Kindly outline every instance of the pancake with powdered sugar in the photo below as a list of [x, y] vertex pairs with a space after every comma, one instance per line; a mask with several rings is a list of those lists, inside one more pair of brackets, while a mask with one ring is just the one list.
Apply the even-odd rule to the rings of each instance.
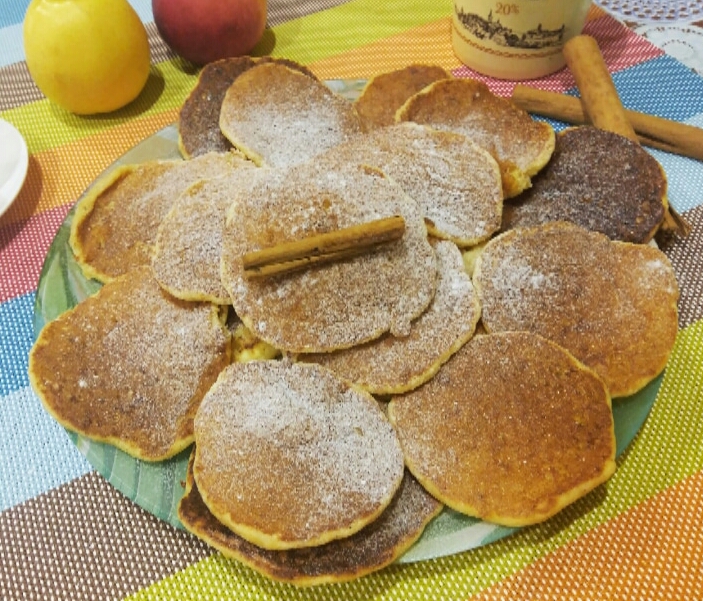
[[404, 468], [403, 457], [395, 432], [373, 397], [317, 365], [273, 360], [230, 364], [220, 375], [203, 400], [194, 421], [196, 450], [193, 471], [202, 499], [215, 517], [232, 531], [257, 546], [273, 550], [281, 550], [315, 546], [352, 535], [379, 517], [394, 497], [403, 477]]
[[508, 99], [494, 95], [484, 83], [470, 79], [459, 78], [437, 81], [413, 96], [396, 113], [396, 121], [412, 121], [440, 129], [460, 133], [491, 153], [501, 167], [504, 193], [506, 199], [515, 196], [531, 185], [531, 177], [538, 173], [547, 163], [554, 149], [555, 135], [553, 128], [546, 122], [533, 120], [531, 116]]
[[677, 304], [679, 291], [672, 265], [664, 253], [649, 245], [612, 241], [605, 236], [565, 222], [552, 222], [540, 226], [510, 230], [491, 240], [477, 259], [473, 279], [482, 307], [482, 322], [488, 332], [527, 330], [541, 335], [561, 345], [602, 377], [614, 397], [631, 395], [641, 389], [664, 369], [674, 344], [678, 330]]
[[452, 78], [451, 74], [438, 65], [413, 64], [391, 71], [378, 74], [369, 79], [354, 104], [367, 131], [380, 127], [384, 127], [395, 123], [395, 113], [410, 97], [435, 81]]
[[275, 551], [256, 546], [234, 533], [214, 517], [203, 501], [192, 473], [193, 455], [191, 455], [187, 475], [185, 493], [178, 506], [178, 516], [186, 529], [226, 556], [242, 562], [262, 574], [275, 580], [301, 586], [310, 586], [352, 580], [387, 567], [409, 549], [420, 536], [428, 522], [442, 510], [442, 504], [429, 494], [406, 469], [399, 489], [390, 504], [378, 518], [352, 536], [313, 547]]
[[118, 167], [99, 179], [77, 204], [71, 226], [70, 245], [86, 277], [106, 282], [136, 267], [150, 264], [159, 225], [180, 194], [196, 181], [229, 174], [244, 160], [240, 155], [230, 152], [222, 154], [213, 152], [188, 160], [150, 161]]
[[524, 526], [544, 521], [609, 478], [615, 471], [615, 437], [610, 395], [603, 381], [562, 347], [527, 331], [476, 336], [453, 356], [432, 380], [418, 389], [391, 399], [387, 413], [399, 436], [408, 468], [431, 494], [456, 511], [491, 522], [507, 526]]
[[461, 253], [453, 243], [446, 241], [435, 241], [433, 245], [437, 256], [438, 268], [438, 285], [432, 304], [412, 325], [409, 335], [402, 337], [397, 337], [387, 334], [378, 339], [362, 345], [334, 352], [300, 356], [300, 360], [317, 362], [374, 394], [397, 394], [415, 388], [431, 378], [443, 364], [472, 336], [480, 314], [480, 307], [469, 276], [464, 269]]
[[261, 57], [242, 56], [225, 58], [205, 65], [198, 74], [198, 80], [181, 107], [178, 120], [179, 146], [182, 155], [187, 158], [192, 158], [211, 151], [225, 152], [231, 149], [232, 145], [222, 133], [219, 124], [221, 106], [227, 90], [236, 78], [249, 69], [261, 63], [273, 62], [287, 66], [304, 74], [315, 80], [315, 75], [308, 69], [292, 60], [267, 56]]
[[44, 327], [30, 353], [29, 373], [32, 386], [50, 414], [63, 426], [94, 440], [107, 442], [135, 457], [148, 461], [160, 461], [173, 456], [193, 442], [193, 419], [203, 396], [230, 359], [230, 337], [219, 309], [208, 303], [187, 303], [171, 297], [157, 283], [149, 266], [143, 266], [115, 279]]
[[220, 275], [220, 260], [222, 249], [222, 238], [225, 216], [232, 201], [232, 189], [249, 186], [253, 178], [265, 176], [262, 169], [255, 166], [249, 161], [244, 161], [229, 175], [196, 182], [179, 196], [160, 224], [156, 237], [152, 264], [156, 278], [163, 287], [178, 298], [194, 301], [208, 301], [220, 304], [231, 304], [230, 296], [222, 285]]
[[[252, 332], [275, 347], [288, 352], [326, 352], [367, 342], [389, 331], [395, 335], [408, 335], [412, 321], [428, 307], [435, 293], [437, 268], [433, 249], [429, 243], [421, 209], [398, 186], [376, 169], [353, 164], [331, 171], [314, 162], [288, 170], [272, 170], [240, 195], [235, 189], [225, 223], [220, 276], [237, 313]], [[312, 266], [301, 271], [260, 279], [248, 279], [244, 273], [242, 255], [262, 248], [373, 221], [396, 215], [403, 216], [406, 229], [401, 239], [351, 259]]]
[[259, 165], [274, 167], [288, 167], [302, 163], [311, 158], [361, 132], [361, 121], [352, 103], [334, 92], [323, 83], [278, 63], [264, 63], [251, 68], [235, 79], [227, 91], [222, 103], [219, 123], [222, 133], [234, 146]]
[[408, 122], [385, 127], [340, 145], [316, 159], [334, 169], [346, 163], [363, 163], [379, 168], [396, 182], [422, 209], [430, 235], [450, 240], [463, 247], [471, 246], [487, 239], [501, 227], [503, 196], [499, 166], [489, 153], [460, 134], [438, 130]]

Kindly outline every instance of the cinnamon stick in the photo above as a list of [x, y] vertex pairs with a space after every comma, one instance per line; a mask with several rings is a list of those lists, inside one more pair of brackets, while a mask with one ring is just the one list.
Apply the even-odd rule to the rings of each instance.
[[[580, 34], [571, 39], [564, 45], [563, 52], [567, 64], [573, 75], [579, 90], [584, 109], [594, 126], [623, 136], [639, 144], [639, 139], [627, 116], [597, 43], [591, 36]], [[687, 234], [690, 228], [686, 221], [673, 210], [666, 198], [662, 198], [665, 208], [663, 223], [658, 228], [666, 233]]]
[[567, 64], [573, 75], [582, 98], [584, 108], [592, 123], [597, 127], [623, 136], [633, 141], [638, 142], [637, 136], [625, 113], [625, 111], [596, 41], [593, 37], [582, 34], [574, 37], [564, 45], [563, 52]]
[[[645, 113], [624, 109], [627, 118], [637, 134], [640, 144], [703, 161], [703, 129]], [[519, 83], [514, 89], [511, 100], [523, 110], [576, 125], [589, 124], [590, 120], [580, 98], [530, 87]]]
[[321, 234], [315, 235], [247, 253], [242, 258], [245, 278], [261, 278], [293, 272], [313, 265], [346, 259], [366, 253], [382, 245], [402, 238], [405, 231], [405, 223], [402, 216], [393, 216]]

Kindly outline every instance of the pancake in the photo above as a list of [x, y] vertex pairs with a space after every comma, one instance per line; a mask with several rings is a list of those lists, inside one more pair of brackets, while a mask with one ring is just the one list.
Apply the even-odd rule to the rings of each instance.
[[366, 130], [392, 125], [395, 121], [395, 113], [409, 98], [433, 82], [444, 79], [448, 79], [453, 76], [443, 68], [436, 65], [414, 64], [402, 68], [378, 74], [370, 79], [355, 102], [355, 106]]
[[419, 538], [428, 522], [441, 511], [442, 507], [406, 470], [399, 489], [390, 504], [376, 520], [355, 534], [320, 546], [280, 551], [262, 549], [235, 534], [214, 517], [203, 502], [192, 474], [192, 455], [187, 474], [185, 493], [178, 506], [178, 516], [186, 529], [228, 557], [239, 561], [272, 579], [300, 586], [308, 586], [352, 580], [381, 569], [396, 560]]
[[196, 450], [193, 471], [202, 499], [215, 517], [236, 534], [259, 547], [275, 550], [309, 547], [350, 536], [377, 518], [390, 503], [400, 485], [404, 472], [403, 456], [394, 431], [372, 396], [355, 388], [320, 366], [282, 361], [251, 361], [232, 364], [225, 369], [203, 399], [195, 419]]
[[249, 69], [235, 79], [226, 92], [221, 108], [219, 123], [223, 135], [238, 149], [257, 164], [273, 167], [290, 167], [301, 163], [361, 132], [361, 122], [353, 104], [331, 90], [323, 83], [306, 76], [298, 71], [276, 63], [265, 63]]
[[154, 161], [119, 167], [99, 179], [76, 205], [76, 210], [71, 226], [70, 245], [86, 277], [106, 282], [139, 266], [151, 263], [158, 227], [178, 196], [199, 179], [219, 177], [230, 173], [243, 159], [233, 153], [208, 153], [192, 160]]
[[511, 230], [491, 240], [478, 258], [473, 278], [482, 308], [482, 322], [488, 332], [527, 330], [544, 336], [566, 348], [582, 362], [593, 369], [606, 383], [613, 398], [634, 394], [659, 374], [665, 367], [677, 335], [677, 313], [678, 287], [671, 263], [664, 253], [652, 246], [612, 241], [605, 236], [565, 222], [553, 222], [541, 226]]
[[301, 356], [300, 360], [315, 362], [328, 368], [374, 394], [396, 394], [415, 388], [431, 378], [437, 371], [472, 335], [480, 315], [480, 308], [470, 278], [464, 269], [461, 253], [452, 242], [438, 241], [434, 244], [438, 265], [438, 281], [436, 294], [430, 306], [412, 325], [409, 335], [401, 338], [388, 334], [366, 344], [335, 352]]
[[162, 221], [157, 234], [152, 262], [156, 278], [163, 287], [177, 298], [194, 301], [208, 301], [219, 304], [230, 304], [231, 300], [220, 279], [220, 259], [222, 248], [222, 235], [226, 213], [231, 203], [231, 192], [233, 188], [247, 185], [252, 177], [259, 174], [260, 169], [248, 162], [231, 175], [197, 182], [180, 195]]
[[383, 128], [340, 145], [316, 160], [330, 160], [332, 164], [361, 163], [376, 166], [394, 180], [423, 210], [428, 231], [434, 236], [450, 240], [463, 247], [476, 244], [490, 237], [501, 225], [503, 197], [499, 167], [490, 154], [461, 135], [437, 130], [411, 123], [403, 123]]
[[[246, 326], [257, 336], [279, 349], [290, 352], [326, 352], [363, 343], [389, 331], [395, 335], [408, 335], [412, 321], [428, 307], [436, 290], [436, 263], [419, 207], [395, 184], [376, 170], [356, 165], [329, 171], [321, 165], [311, 163], [291, 170], [270, 170], [266, 178], [254, 183], [245, 195], [235, 195], [226, 219], [220, 273], [224, 287], [230, 294], [234, 308]], [[355, 258], [311, 267], [303, 271], [261, 279], [246, 279], [241, 258], [246, 253], [277, 244], [347, 227], [401, 214], [405, 221], [405, 233], [401, 239]]]
[[554, 149], [555, 137], [553, 128], [545, 122], [533, 120], [530, 115], [506, 98], [495, 96], [483, 82], [463, 78], [437, 81], [412, 97], [397, 111], [396, 121], [412, 121], [430, 126], [437, 129], [453, 131], [464, 135], [491, 153], [501, 167], [504, 194], [505, 198], [511, 198], [529, 187], [531, 182], [530, 178], [540, 171], [547, 163]]
[[43, 328], [29, 355], [29, 374], [31, 384], [47, 410], [61, 425], [88, 438], [109, 443], [137, 458], [147, 461], [161, 461], [174, 455], [193, 442], [193, 418], [203, 396], [229, 361], [229, 338], [217, 309], [209, 304], [184, 303], [171, 297], [161, 289], [148, 266], [136, 269], [114, 280]]
[[620, 135], [587, 126], [564, 130], [557, 136], [555, 151], [547, 167], [534, 178], [533, 186], [504, 206], [503, 229], [534, 226], [550, 221], [569, 221], [590, 230], [603, 233], [613, 240], [645, 243], [651, 240], [664, 219], [667, 187], [666, 177], [659, 163], [639, 145]]
[[392, 399], [387, 411], [398, 434], [408, 467], [424, 487], [443, 503], [459, 512], [505, 526], [524, 526], [544, 521], [609, 478], [615, 470], [615, 438], [610, 396], [602, 380], [561, 347], [528, 331], [479, 336], [471, 340], [445, 364], [435, 378], [417, 390]]
[[231, 145], [221, 132], [219, 125], [220, 109], [228, 88], [239, 75], [256, 65], [265, 62], [275, 62], [299, 71], [314, 79], [315, 75], [305, 67], [289, 59], [276, 59], [269, 56], [257, 57], [242, 56], [222, 59], [208, 64], [201, 69], [195, 86], [185, 100], [179, 113], [178, 125], [179, 135], [179, 147], [183, 157], [190, 158], [213, 151], [225, 152], [231, 149]]

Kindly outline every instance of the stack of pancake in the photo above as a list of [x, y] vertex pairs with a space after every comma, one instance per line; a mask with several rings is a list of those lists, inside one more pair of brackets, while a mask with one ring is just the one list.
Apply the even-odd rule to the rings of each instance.
[[[355, 103], [337, 96], [305, 68], [288, 61], [245, 57], [207, 64], [182, 110], [178, 124], [183, 161], [153, 161], [116, 170], [94, 184], [77, 206], [69, 241], [85, 275], [104, 283], [98, 292], [44, 327], [30, 354], [30, 381], [47, 409], [66, 428], [113, 445], [144, 461], [160, 461], [193, 446], [179, 516], [185, 527], [220, 551], [275, 579], [302, 585], [349, 580], [385, 567], [407, 550], [445, 505], [467, 515], [514, 527], [543, 521], [608, 479], [616, 469], [612, 399], [637, 392], [664, 369], [676, 337], [678, 289], [671, 265], [657, 248], [643, 244], [657, 227], [656, 204], [666, 202], [663, 173], [629, 147], [609, 159], [616, 175], [646, 174], [651, 190], [647, 201], [610, 214], [636, 220], [639, 241], [619, 222], [605, 230], [589, 210], [587, 229], [575, 214], [549, 213], [569, 182], [572, 204], [591, 197], [591, 172], [599, 157], [600, 133], [580, 128], [590, 144], [587, 165], [567, 156], [574, 144], [475, 81], [454, 79], [438, 67], [415, 65], [371, 79]], [[403, 236], [360, 255], [264, 278], [250, 278], [243, 267], [246, 253], [394, 216], [403, 217]], [[527, 204], [533, 219], [525, 227], [516, 217]], [[651, 221], [643, 223], [637, 207], [645, 206]]]

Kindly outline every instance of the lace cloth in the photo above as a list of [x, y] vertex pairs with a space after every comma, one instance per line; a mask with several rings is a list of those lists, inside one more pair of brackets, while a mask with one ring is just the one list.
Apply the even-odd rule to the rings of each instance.
[[703, 0], [598, 0], [596, 4], [620, 20], [628, 24], [633, 30], [670, 55], [703, 76]]

